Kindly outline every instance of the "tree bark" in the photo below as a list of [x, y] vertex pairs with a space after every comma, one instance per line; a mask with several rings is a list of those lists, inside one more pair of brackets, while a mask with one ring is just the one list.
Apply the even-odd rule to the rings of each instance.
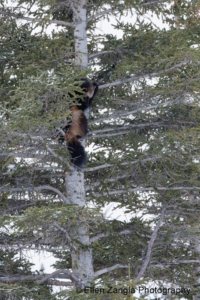
[[[94, 276], [93, 262], [92, 255], [92, 250], [88, 248], [90, 243], [88, 233], [87, 224], [83, 224], [83, 221], [77, 220], [76, 228], [73, 229], [70, 234], [72, 238], [78, 240], [79, 243], [73, 242], [71, 254], [72, 262], [72, 269], [75, 276], [79, 278], [80, 282], [76, 285], [80, 287], [88, 286], [90, 284], [88, 282], [92, 280]], [[88, 65], [87, 36], [86, 29], [86, 0], [79, 1], [79, 7], [73, 7], [73, 21], [75, 25], [74, 35], [75, 43], [75, 50], [76, 54], [75, 61], [76, 65], [80, 66], [80, 68], [86, 68]], [[74, 167], [74, 169], [69, 172], [65, 173], [66, 190], [67, 196], [71, 203], [75, 204], [81, 207], [85, 206], [85, 201], [84, 174], [83, 170]], [[85, 148], [85, 141], [84, 138], [81, 142]], [[85, 116], [88, 118], [88, 111]]]

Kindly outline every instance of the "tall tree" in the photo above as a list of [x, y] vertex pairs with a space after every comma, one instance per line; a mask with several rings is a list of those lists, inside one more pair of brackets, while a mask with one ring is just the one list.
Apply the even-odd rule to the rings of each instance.
[[[127, 299], [127, 293], [132, 300], [135, 288], [141, 293], [152, 293], [144, 288], [147, 281], [159, 283], [160, 291], [153, 290], [156, 296], [167, 293], [167, 297], [182, 296], [189, 299], [198, 294], [198, 271], [196, 267], [200, 262], [198, 253], [199, 193], [199, 124], [200, 120], [199, 97], [199, 17], [200, 1], [179, 0], [173, 3], [165, 1], [85, 1], [21, 1], [13, 2], [13, 7], [9, 7], [2, 1], [0, 25], [1, 53], [1, 119], [0, 157], [1, 169], [1, 253], [1, 299], [97, 299]], [[98, 82], [100, 91], [90, 114], [90, 133], [88, 137], [93, 149], [88, 156], [88, 165], [82, 170], [69, 163], [69, 154], [65, 145], [57, 144], [56, 135], [71, 116], [70, 106], [76, 101], [68, 96], [73, 93], [78, 79], [83, 77]], [[30, 262], [16, 253], [25, 254], [28, 249], [48, 251], [58, 258], [54, 273], [32, 272]], [[123, 31], [123, 37], [119, 39], [112, 34], [96, 35], [96, 22], [111, 15], [118, 18], [128, 12], [136, 17], [136, 22], [132, 24], [118, 20], [116, 29]], [[125, 222], [104, 217], [101, 212], [102, 207], [113, 202], [131, 216]], [[159, 16], [167, 26], [164, 30], [157, 27], [149, 19], [147, 13]], [[53, 285], [69, 287], [56, 294], [51, 290]], [[48, 35], [46, 28], [52, 23], [59, 27]], [[166, 285], [173, 288], [166, 291]]]

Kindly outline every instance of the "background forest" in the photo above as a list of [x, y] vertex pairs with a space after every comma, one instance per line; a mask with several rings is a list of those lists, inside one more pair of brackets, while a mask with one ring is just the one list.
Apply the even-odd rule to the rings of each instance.
[[[1, 0], [0, 15], [0, 173], [1, 184], [0, 191], [0, 300], [71, 299], [148, 299], [151, 293], [151, 299], [200, 299], [200, 257], [199, 223], [200, 215], [200, 169], [199, 165], [200, 151], [200, 50], [200, 0], [179, 0], [175, 1], [148, 0], [63, 0], [21, 0], [9, 2]], [[86, 78], [99, 84], [99, 91], [86, 115], [89, 116], [89, 134], [85, 143], [89, 161], [84, 169], [75, 169], [69, 160], [70, 156], [65, 144], [59, 145], [56, 138], [59, 130], [71, 117], [70, 107], [75, 99], [70, 98], [68, 93], [74, 94], [75, 79]], [[34, 271], [26, 253], [31, 250], [48, 252], [58, 260], [54, 265], [55, 272], [47, 275], [44, 270]], [[99, 21], [111, 18], [116, 20], [114, 28], [123, 33], [121, 39], [111, 32], [105, 34], [97, 29]], [[101, 209], [111, 203], [127, 215], [124, 221], [114, 217], [106, 218]], [[141, 290], [152, 286], [161, 288], [161, 292], [145, 293]], [[153, 21], [157, 15], [165, 26], [161, 28], [156, 26]], [[93, 292], [93, 288], [105, 289], [105, 293]], [[112, 293], [106, 293], [111, 287], [117, 291]], [[50, 33], [49, 26], [53, 24], [55, 28]], [[90, 293], [85, 292], [85, 287], [90, 288]], [[164, 294], [164, 288], [171, 288]]]

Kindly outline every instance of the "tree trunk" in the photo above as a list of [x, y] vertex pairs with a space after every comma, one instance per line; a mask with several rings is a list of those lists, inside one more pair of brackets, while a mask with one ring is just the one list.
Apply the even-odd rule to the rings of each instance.
[[[86, 68], [88, 64], [87, 42], [86, 25], [86, 10], [85, 5], [87, 1], [83, 0], [79, 2], [79, 6], [74, 12], [73, 21], [75, 25], [74, 35], [75, 43], [75, 53], [76, 51], [75, 63], [82, 68]], [[74, 243], [72, 249], [71, 255], [72, 259], [72, 269], [74, 274], [79, 278], [81, 282], [78, 287], [83, 287], [90, 284], [87, 282], [92, 280], [94, 275], [92, 255], [91, 249], [84, 249], [80, 244]], [[84, 175], [83, 170], [78, 169], [74, 167], [74, 170], [66, 173], [65, 176], [66, 187], [67, 197], [71, 203], [76, 204], [82, 207], [85, 205], [85, 196], [84, 179]], [[79, 225], [79, 221], [77, 217], [77, 221], [76, 228], [71, 232], [72, 238], [80, 241], [80, 243], [89, 246], [89, 238], [87, 229], [87, 225]], [[85, 148], [85, 140], [82, 140], [81, 143]]]

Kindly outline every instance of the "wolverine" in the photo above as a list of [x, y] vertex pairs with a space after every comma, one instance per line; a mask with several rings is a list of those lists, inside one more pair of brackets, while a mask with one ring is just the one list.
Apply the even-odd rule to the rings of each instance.
[[[85, 116], [84, 112], [92, 103], [94, 97], [98, 91], [98, 84], [94, 82], [95, 83], [91, 83], [87, 78], [81, 78], [82, 83], [81, 86], [82, 92], [75, 91], [76, 99], [79, 105], [72, 105], [71, 108], [72, 119], [70, 125], [66, 125], [61, 129], [65, 132], [65, 136], [59, 136], [59, 143], [66, 141], [66, 145], [70, 153], [71, 157], [71, 161], [74, 165], [78, 167], [82, 167], [85, 165], [87, 157], [84, 147], [81, 144], [79, 140], [81, 138], [85, 138], [88, 132], [88, 121]], [[69, 93], [70, 98], [74, 96]], [[80, 98], [76, 96], [81, 96]]]

